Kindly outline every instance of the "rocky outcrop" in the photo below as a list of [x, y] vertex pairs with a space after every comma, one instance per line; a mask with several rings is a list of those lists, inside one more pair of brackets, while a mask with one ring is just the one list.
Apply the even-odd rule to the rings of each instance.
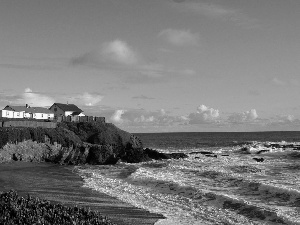
[[76, 165], [81, 164], [114, 164], [120, 161], [131, 163], [138, 163], [152, 160], [173, 159], [185, 158], [189, 156], [182, 153], [170, 153], [172, 154], [161, 153], [155, 150], [142, 148], [142, 143], [139, 138], [129, 133], [118, 128], [112, 124], [107, 124], [91, 122], [73, 123], [64, 122], [60, 123], [58, 127], [54, 129], [46, 128], [34, 128], [30, 127], [26, 128], [22, 127], [18, 128], [0, 128], [0, 162], [17, 161], [51, 162], [55, 163]]
[[91, 143], [91, 144], [106, 145], [121, 146], [125, 147], [129, 143], [135, 148], [142, 148], [143, 146], [141, 140], [137, 137], [128, 132], [122, 130], [110, 123], [85, 122], [75, 123], [69, 122], [58, 123], [58, 127], [66, 129], [71, 131], [75, 133], [79, 137], [81, 141]]
[[152, 159], [158, 160], [167, 159], [175, 159], [188, 158], [188, 155], [187, 155], [183, 153], [162, 153], [152, 149], [146, 148], [144, 151], [147, 156]]

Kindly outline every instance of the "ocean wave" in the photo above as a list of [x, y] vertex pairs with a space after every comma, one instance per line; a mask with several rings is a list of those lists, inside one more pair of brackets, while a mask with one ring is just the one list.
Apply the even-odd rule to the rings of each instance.
[[[191, 192], [196, 192], [191, 188], [186, 188], [171, 182], [169, 183], [168, 190], [164, 181], [150, 181], [145, 180], [141, 181], [135, 181], [128, 178], [124, 180], [108, 178], [97, 172], [99, 170], [87, 169], [79, 169], [79, 173], [83, 178], [85, 183], [84, 186], [110, 195], [118, 198], [123, 201], [140, 208], [146, 209], [152, 212], [160, 213], [176, 222], [175, 224], [189, 225], [194, 224], [253, 224], [250, 219], [240, 215], [238, 215], [234, 212], [224, 210], [211, 206], [204, 205], [191, 199], [197, 199], [196, 195], [192, 198], [190, 198], [187, 190]], [[204, 194], [205, 198], [210, 199], [210, 194]], [[170, 194], [170, 189], [173, 189], [173, 194]], [[145, 185], [141, 185], [142, 182]], [[147, 182], [150, 185], [146, 185]], [[134, 175], [133, 173], [130, 177]]]

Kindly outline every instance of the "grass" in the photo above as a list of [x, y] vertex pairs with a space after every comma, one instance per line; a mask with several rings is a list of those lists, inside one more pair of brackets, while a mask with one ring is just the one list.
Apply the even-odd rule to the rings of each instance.
[[76, 206], [72, 207], [64, 206], [60, 204], [53, 204], [46, 200], [42, 200], [38, 198], [34, 198], [28, 195], [26, 198], [19, 196], [15, 191], [11, 190], [11, 191], [0, 194], [0, 224], [7, 225], [29, 225], [33, 224], [38, 225], [58, 225], [62, 224], [71, 225], [114, 225], [107, 217], [101, 215], [99, 212], [90, 210], [85, 208], [80, 208]]

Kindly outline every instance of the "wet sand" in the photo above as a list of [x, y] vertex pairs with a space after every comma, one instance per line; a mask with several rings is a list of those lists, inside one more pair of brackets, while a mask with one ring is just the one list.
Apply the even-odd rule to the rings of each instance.
[[95, 210], [108, 217], [114, 222], [121, 225], [153, 225], [157, 220], [165, 218], [161, 215], [152, 213], [132, 206], [108, 195], [94, 191], [90, 189], [82, 187], [83, 183], [82, 178], [72, 171], [75, 167], [71, 166], [65, 166], [47, 163], [11, 162], [13, 163], [4, 163], [0, 164], [0, 192], [7, 191], [13, 189], [17, 191], [19, 195], [24, 196], [28, 194], [54, 202], [66, 205], [85, 207]]

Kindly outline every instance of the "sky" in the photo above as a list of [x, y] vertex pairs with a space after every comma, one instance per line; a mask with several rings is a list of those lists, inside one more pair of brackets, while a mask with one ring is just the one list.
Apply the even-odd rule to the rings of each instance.
[[83, 110], [86, 115], [105, 116], [106, 120], [129, 132], [191, 132], [280, 131], [300, 131], [300, 0], [125, 0], [0, 0], [0, 108], [10, 105], [26, 105], [48, 107], [55, 102], [75, 104]]

